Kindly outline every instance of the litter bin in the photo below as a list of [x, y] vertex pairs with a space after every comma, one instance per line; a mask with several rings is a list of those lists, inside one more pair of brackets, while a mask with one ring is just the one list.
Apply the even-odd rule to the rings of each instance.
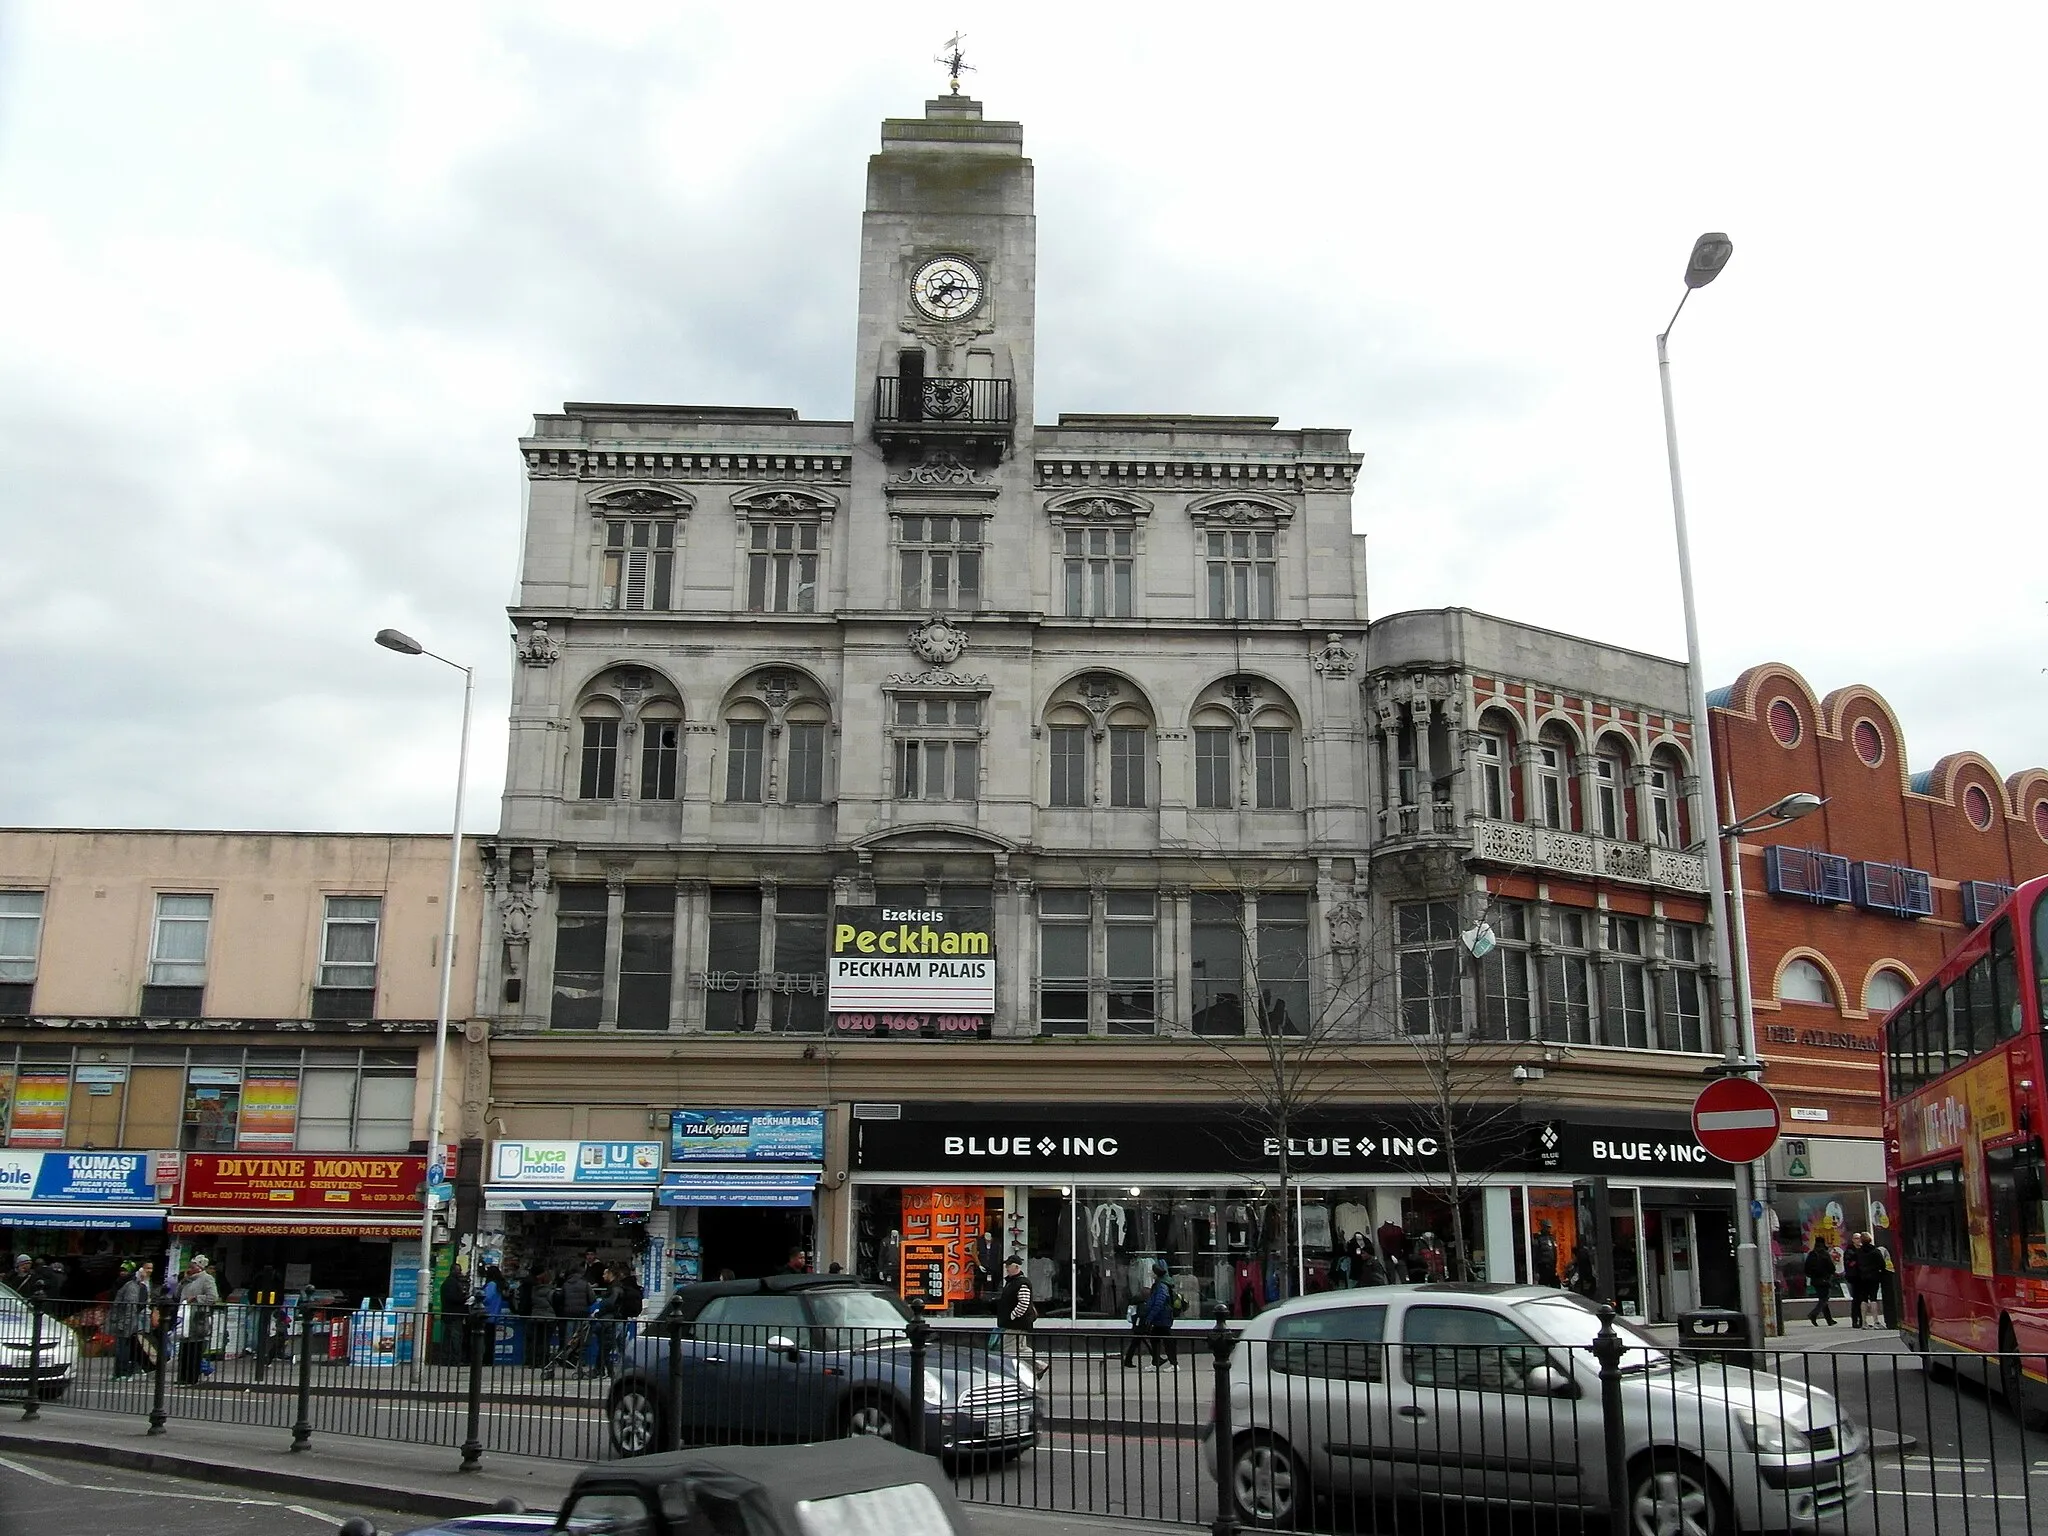
[[1748, 1352], [1754, 1348], [1746, 1316], [1729, 1309], [1706, 1308], [1681, 1313], [1678, 1319], [1679, 1348], [1701, 1358], [1719, 1359], [1729, 1364], [1747, 1364]]

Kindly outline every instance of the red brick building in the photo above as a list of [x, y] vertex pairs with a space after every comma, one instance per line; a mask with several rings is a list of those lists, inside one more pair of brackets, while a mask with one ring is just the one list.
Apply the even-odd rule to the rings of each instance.
[[2006, 778], [1975, 752], [1950, 752], [1923, 774], [1909, 771], [1904, 732], [1882, 695], [1856, 684], [1819, 696], [1793, 668], [1774, 663], [1752, 667], [1710, 698], [1717, 793], [1724, 823], [1801, 790], [1827, 797], [1823, 809], [1792, 824], [1746, 836], [1730, 855], [1731, 892], [1740, 870], [1748, 979], [1766, 1078], [1789, 1116], [1785, 1136], [1771, 1162], [1773, 1195], [1783, 1247], [1809, 1243], [1816, 1225], [1833, 1220], [1855, 1229], [1884, 1222], [1869, 1201], [1882, 1196], [1880, 1025], [1890, 1006], [1927, 975], [2012, 884], [2048, 871], [2048, 771], [2034, 767]]

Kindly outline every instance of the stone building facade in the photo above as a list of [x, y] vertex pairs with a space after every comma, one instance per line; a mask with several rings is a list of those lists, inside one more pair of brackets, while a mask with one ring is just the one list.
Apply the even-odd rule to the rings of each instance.
[[[972, 1306], [996, 1250], [1026, 1251], [1058, 1310], [1117, 1315], [1132, 1266], [1166, 1258], [1195, 1302], [1242, 1307], [1287, 1286], [1329, 1283], [1348, 1232], [1464, 1237], [1473, 1270], [1528, 1271], [1539, 1203], [1566, 1230], [1572, 1174], [1632, 1179], [1615, 1240], [1634, 1266], [1633, 1305], [1654, 1312], [1697, 1298], [1696, 1234], [1656, 1218], [1726, 1205], [1721, 1173], [1678, 1158], [1683, 1109], [1714, 1040], [1683, 671], [1670, 663], [1460, 610], [1369, 619], [1348, 431], [1280, 428], [1274, 418], [1036, 413], [1034, 385], [1035, 223], [1021, 129], [954, 95], [885, 126], [867, 175], [851, 420], [809, 422], [786, 410], [581, 403], [541, 416], [521, 446], [529, 480], [508, 772], [501, 831], [486, 849], [483, 1007], [492, 1019], [489, 1133], [502, 1141], [656, 1142], [667, 1171], [639, 1241], [672, 1257], [663, 1281], [781, 1261], [788, 1244], [903, 1285], [939, 1244], [949, 1305]], [[831, 1009], [828, 951], [847, 912], [931, 914], [993, 938], [993, 1009]], [[1245, 1119], [1273, 1039], [1323, 1071], [1282, 1210], [1267, 1098]], [[1465, 1103], [1516, 1129], [1451, 1190], [1422, 1105], [1445, 1058]], [[706, 1115], [740, 1126], [753, 1112], [802, 1112], [793, 1174], [759, 1185], [761, 1145], [734, 1129], [721, 1159], [695, 1156]], [[503, 1193], [502, 1250], [517, 1258], [557, 1252], [581, 1216]], [[1477, 960], [1462, 933], [1483, 922], [1494, 946]]]

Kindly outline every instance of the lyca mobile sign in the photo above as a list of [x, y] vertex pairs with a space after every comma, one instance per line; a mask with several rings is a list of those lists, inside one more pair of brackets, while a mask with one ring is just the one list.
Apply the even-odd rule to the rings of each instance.
[[909, 1013], [992, 1014], [995, 1010], [995, 957], [992, 933], [983, 925], [955, 925], [941, 908], [840, 908], [832, 929], [828, 1008], [835, 1013], [879, 1010]]

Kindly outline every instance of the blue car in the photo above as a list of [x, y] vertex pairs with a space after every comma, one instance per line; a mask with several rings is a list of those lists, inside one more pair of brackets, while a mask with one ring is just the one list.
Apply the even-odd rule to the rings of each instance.
[[[982, 1335], [934, 1334], [920, 1382], [912, 1379], [906, 1308], [889, 1292], [839, 1276], [793, 1275], [687, 1286], [625, 1351], [606, 1408], [612, 1448], [621, 1456], [640, 1456], [672, 1444], [823, 1440], [864, 1435], [908, 1443], [916, 1415], [923, 1415], [923, 1450], [952, 1459], [1013, 1457], [1032, 1445], [1037, 1417], [1033, 1365], [983, 1348]], [[671, 1413], [680, 1413], [679, 1434], [672, 1438]]]

